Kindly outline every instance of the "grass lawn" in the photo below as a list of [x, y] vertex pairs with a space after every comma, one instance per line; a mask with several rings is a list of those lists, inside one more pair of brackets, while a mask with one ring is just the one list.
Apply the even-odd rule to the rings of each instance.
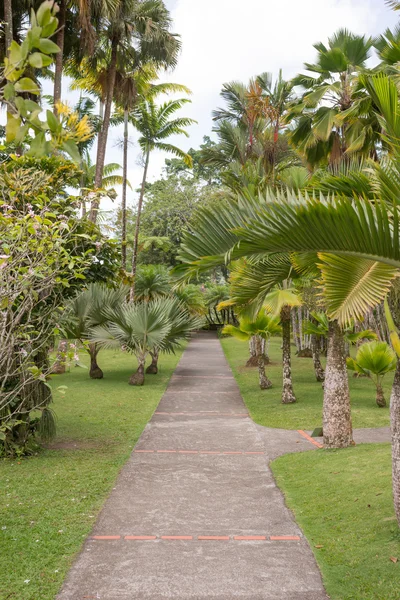
[[[338, 451], [319, 451], [288, 455], [278, 459], [271, 464], [278, 484], [285, 493], [288, 506], [293, 510], [297, 521], [302, 528], [313, 550], [322, 573], [327, 592], [333, 600], [400, 600], [400, 533], [394, 514], [391, 486], [391, 456], [389, 444], [368, 444]], [[397, 563], [390, 561], [391, 557], [399, 559]]]
[[86, 369], [73, 367], [71, 372], [53, 378], [54, 385], [68, 385], [64, 398], [55, 392], [54, 408], [58, 418], [58, 436], [51, 449], [44, 450], [39, 455], [23, 460], [0, 460], [0, 600], [53, 600], [62, 583], [74, 557], [91, 528], [122, 466], [129, 456], [144, 427], [152, 415], [163, 393], [180, 356], [162, 356], [160, 360], [161, 369], [157, 376], [147, 375], [145, 386], [141, 388], [130, 387], [127, 382], [135, 364], [135, 358], [120, 352], [104, 351], [99, 354], [99, 362], [106, 376], [100, 381], [90, 380]]
[[[260, 390], [258, 383], [258, 373], [256, 368], [248, 368], [244, 366], [249, 356], [247, 344], [233, 338], [221, 338], [224, 351], [238, 383], [244, 400], [254, 421], [261, 425], [278, 428], [311, 430], [322, 425], [322, 408], [323, 392], [321, 384], [315, 381], [312, 358], [296, 358], [295, 349], [292, 345], [292, 373], [297, 403], [290, 405], [281, 405], [282, 377], [281, 341], [278, 337], [271, 339], [269, 352], [271, 364], [267, 366], [267, 373], [273, 384], [273, 388], [266, 390]], [[375, 402], [375, 389], [372, 381], [364, 378], [355, 379], [350, 375], [350, 384], [353, 422], [353, 427], [357, 428], [370, 427], [381, 427], [389, 425], [389, 408], [378, 408]], [[388, 403], [393, 376], [389, 373], [384, 380], [385, 395]]]

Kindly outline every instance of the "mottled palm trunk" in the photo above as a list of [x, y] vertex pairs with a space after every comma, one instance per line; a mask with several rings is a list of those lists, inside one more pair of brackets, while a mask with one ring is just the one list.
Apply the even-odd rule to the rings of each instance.
[[60, 340], [58, 345], [56, 359], [52, 367], [51, 372], [53, 374], [64, 374], [66, 370], [66, 359], [68, 348], [68, 344], [67, 340], [62, 339], [64, 340]]
[[291, 343], [290, 331], [291, 311], [289, 306], [285, 306], [281, 309], [281, 313], [280, 317], [282, 326], [282, 351], [283, 373], [283, 379], [282, 402], [284, 404], [288, 404], [296, 402], [296, 398], [294, 393], [291, 372], [291, 354], [290, 341]]
[[56, 115], [58, 114], [57, 105], [61, 101], [62, 83], [63, 57], [65, 33], [66, 11], [66, 0], [58, 0], [59, 10], [57, 14], [58, 22], [58, 29], [56, 37], [56, 43], [60, 50], [55, 56], [54, 92], [54, 106], [53, 110]]
[[146, 374], [157, 374], [158, 372], [158, 367], [159, 351], [158, 349], [154, 349], [154, 350], [150, 352], [150, 357], [151, 355], [152, 360], [151, 364], [147, 367], [146, 372]]
[[391, 395], [390, 402], [391, 436], [392, 434], [392, 474], [393, 494], [395, 511], [399, 525], [400, 527], [400, 359], [398, 359]]
[[329, 326], [328, 351], [325, 377], [323, 411], [323, 427], [324, 447], [329, 448], [342, 448], [347, 447], [353, 444], [351, 412], [349, 388], [344, 339], [342, 331], [336, 321], [330, 321]]
[[258, 357], [258, 363], [259, 381], [260, 389], [268, 389], [272, 387], [272, 383], [269, 379], [266, 373], [264, 357], [262, 353]]
[[[96, 163], [96, 169], [94, 185], [96, 189], [102, 188], [102, 182], [108, 135], [114, 92], [116, 76], [118, 41], [113, 39], [110, 62], [108, 72], [108, 89], [106, 101], [104, 109], [104, 117], [101, 130], [98, 137], [98, 141]], [[95, 223], [97, 219], [97, 215], [99, 207], [99, 200], [96, 198], [92, 203], [89, 218], [91, 222]]]
[[318, 382], [323, 382], [325, 379], [325, 372], [322, 366], [320, 359], [320, 341], [319, 336], [313, 334], [311, 337], [311, 346], [312, 356], [314, 367], [315, 377]]
[[[257, 342], [258, 335], [253, 335], [249, 341], [249, 347], [250, 357], [247, 361], [245, 367], [258, 367]], [[261, 339], [261, 353], [263, 357], [264, 363], [266, 366], [269, 362], [268, 351], [266, 340]]]
[[124, 127], [123, 150], [123, 180], [122, 191], [121, 214], [122, 221], [121, 242], [122, 269], [126, 271], [126, 257], [127, 253], [126, 240], [127, 214], [126, 204], [127, 188], [127, 170], [128, 148], [128, 117], [129, 115], [128, 110], [125, 106], [124, 113]]
[[378, 407], [386, 407], [387, 404], [384, 395], [384, 393], [381, 382], [378, 382], [376, 388], [376, 403]]
[[90, 369], [89, 374], [91, 379], [102, 379], [104, 375], [102, 370], [98, 365], [97, 360], [97, 356], [99, 352], [99, 346], [95, 343], [90, 343], [88, 351], [90, 356]]
[[132, 385], [137, 386], [141, 386], [144, 384], [145, 362], [146, 358], [145, 355], [140, 355], [136, 358], [138, 358], [138, 366], [137, 371], [133, 374], [131, 376], [129, 380], [129, 384]]
[[137, 214], [135, 230], [133, 250], [132, 263], [132, 283], [130, 293], [130, 298], [131, 302], [134, 301], [135, 295], [135, 279], [137, 267], [137, 263], [138, 247], [140, 226], [141, 214], [143, 203], [145, 188], [147, 177], [148, 165], [149, 167], [150, 150], [147, 150], [141, 188], [137, 210]]
[[6, 56], [10, 55], [9, 54], [9, 48], [13, 40], [13, 33], [12, 10], [12, 0], [4, 0], [4, 26], [5, 44]]

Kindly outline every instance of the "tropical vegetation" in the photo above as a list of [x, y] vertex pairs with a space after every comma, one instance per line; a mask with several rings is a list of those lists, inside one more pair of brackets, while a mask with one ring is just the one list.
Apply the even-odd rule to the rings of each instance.
[[[340, 29], [314, 45], [315, 59], [290, 81], [280, 72], [253, 73], [249, 81], [227, 81], [222, 85], [220, 106], [212, 112], [213, 130], [196, 149], [175, 142], [187, 136], [195, 120], [183, 113], [189, 109], [191, 91], [182, 83], [164, 83], [162, 77], [177, 66], [181, 43], [164, 0], [38, 1], [3, 0], [0, 7], [0, 100], [6, 120], [0, 131], [0, 451], [6, 470], [28, 455], [52, 461], [51, 446], [59, 428], [62, 441], [72, 419], [72, 439], [92, 439], [89, 422], [77, 426], [78, 385], [103, 399], [115, 389], [130, 389], [138, 422], [130, 430], [105, 401], [105, 420], [110, 419], [110, 438], [116, 440], [115, 458], [99, 460], [107, 475], [94, 483], [102, 498], [153, 410], [167, 381], [162, 365], [170, 375], [178, 355], [193, 331], [204, 327], [217, 330], [252, 417], [263, 426], [319, 431], [326, 452], [279, 461], [274, 468], [307, 532], [331, 544], [321, 529], [325, 513], [322, 503], [333, 488], [332, 469], [357, 455], [364, 464], [370, 451], [387, 468], [387, 448], [354, 449], [353, 425], [364, 427], [387, 426], [390, 412], [393, 495], [396, 517], [400, 526], [400, 39], [399, 26], [375, 38]], [[122, 161], [109, 160], [111, 129], [121, 127]], [[148, 172], [156, 151], [170, 155], [158, 180]], [[131, 175], [133, 139], [137, 144], [142, 183], [136, 190]], [[311, 492], [293, 485], [299, 470], [309, 471]], [[68, 84], [80, 98], [73, 107], [66, 103]], [[94, 468], [90, 452], [84, 456], [85, 473]], [[309, 494], [322, 493], [313, 514]], [[320, 560], [327, 580], [333, 580], [331, 566]], [[87, 532], [88, 520], [78, 518], [80, 536]], [[101, 434], [107, 429], [93, 406]], [[343, 597], [341, 584], [335, 581], [331, 590]], [[349, 485], [353, 473], [347, 469], [342, 488]], [[38, 556], [44, 561], [54, 552], [54, 547]], [[371, 381], [375, 388], [377, 402], [370, 401]], [[69, 543], [68, 557], [77, 550], [77, 543]], [[387, 1], [391, 9], [400, 10], [399, 2]], [[121, 412], [131, 410], [123, 397]], [[88, 511], [101, 506], [90, 499]], [[113, 211], [103, 211], [110, 201], [115, 203]], [[375, 53], [378, 63], [372, 69], [370, 59]], [[342, 489], [337, 494], [348, 501], [348, 493]], [[46, 598], [39, 585], [36, 596]], [[42, 502], [55, 499], [43, 493]], [[123, 429], [129, 442], [119, 439]]]

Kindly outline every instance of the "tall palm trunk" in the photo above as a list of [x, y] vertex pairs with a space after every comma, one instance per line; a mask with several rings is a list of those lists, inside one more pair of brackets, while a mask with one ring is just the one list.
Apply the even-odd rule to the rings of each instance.
[[282, 325], [282, 351], [283, 373], [283, 379], [282, 402], [284, 404], [288, 404], [296, 402], [296, 398], [294, 393], [291, 372], [291, 361], [290, 334], [291, 310], [289, 306], [285, 306], [281, 309], [281, 313], [280, 317]]
[[258, 359], [258, 363], [259, 381], [260, 389], [268, 389], [272, 387], [272, 383], [268, 377], [266, 373], [265, 364], [265, 362], [263, 354], [261, 354], [257, 357]]
[[4, 0], [4, 21], [5, 45], [6, 55], [8, 56], [9, 52], [9, 48], [13, 40], [13, 33], [12, 10], [12, 0]]
[[102, 370], [98, 365], [97, 361], [97, 357], [99, 350], [99, 346], [95, 343], [91, 343], [88, 350], [90, 357], [90, 369], [89, 374], [91, 379], [102, 379], [104, 375]]
[[[116, 76], [118, 42], [115, 38], [112, 43], [112, 47], [110, 63], [108, 71], [108, 89], [106, 101], [104, 109], [104, 117], [102, 127], [98, 137], [95, 180], [94, 184], [96, 189], [101, 188], [102, 184], [107, 142], [114, 92]], [[89, 218], [91, 222], [95, 223], [97, 219], [97, 214], [99, 206], [99, 200], [95, 199], [92, 203]]]
[[399, 527], [400, 525], [400, 359], [398, 359], [391, 395], [390, 402], [391, 433], [392, 437], [392, 478], [394, 505]]
[[134, 241], [132, 263], [132, 283], [130, 293], [130, 300], [134, 302], [135, 292], [135, 278], [137, 267], [138, 242], [139, 236], [141, 214], [144, 196], [148, 167], [149, 165], [150, 151], [151, 150], [147, 149], [144, 169], [139, 200], [137, 210], [137, 216], [136, 221]]
[[318, 382], [323, 382], [325, 378], [325, 373], [320, 360], [320, 340], [318, 335], [312, 334], [311, 337], [311, 348], [314, 367], [315, 377]]
[[123, 151], [123, 179], [122, 192], [121, 215], [122, 221], [121, 244], [122, 269], [126, 271], [126, 255], [127, 251], [126, 244], [127, 212], [126, 207], [127, 183], [127, 168], [128, 146], [128, 119], [129, 113], [127, 107], [124, 108], [124, 128]]
[[259, 376], [259, 381], [260, 389], [268, 389], [272, 387], [272, 383], [269, 379], [266, 373], [265, 364], [265, 358], [263, 350], [264, 350], [263, 338], [258, 335], [255, 336], [255, 351], [257, 359], [257, 364]]
[[58, 21], [58, 29], [56, 37], [56, 43], [60, 50], [55, 57], [54, 93], [54, 105], [53, 109], [55, 116], [58, 113], [57, 106], [61, 99], [62, 82], [63, 57], [65, 34], [66, 12], [66, 0], [58, 0], [59, 9], [60, 9], [57, 15]]
[[343, 448], [353, 445], [351, 411], [348, 377], [346, 361], [345, 344], [343, 333], [336, 321], [330, 321], [329, 326], [328, 347], [327, 362], [325, 376], [323, 411], [323, 428], [324, 446], [327, 448]]

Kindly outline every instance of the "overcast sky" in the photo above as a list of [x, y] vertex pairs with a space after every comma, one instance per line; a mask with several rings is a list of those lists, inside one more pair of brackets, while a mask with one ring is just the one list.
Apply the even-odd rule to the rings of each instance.
[[[196, 119], [198, 123], [189, 128], [190, 138], [178, 137], [172, 141], [185, 149], [199, 146], [204, 135], [210, 135], [212, 128], [211, 111], [220, 104], [219, 93], [223, 83], [234, 80], [246, 81], [251, 77], [267, 70], [275, 74], [282, 67], [284, 78], [288, 79], [301, 71], [304, 62], [313, 62], [315, 57], [314, 42], [324, 41], [340, 27], [345, 27], [356, 33], [375, 35], [396, 24], [398, 15], [388, 9], [383, 0], [245, 0], [165, 0], [174, 20], [174, 31], [182, 36], [182, 52], [175, 72], [164, 75], [161, 79], [184, 84], [192, 90], [192, 104], [184, 107], [180, 114]], [[129, 169], [129, 178], [134, 189], [138, 187], [141, 179], [141, 169], [136, 162], [139, 154], [137, 144], [130, 148]], [[166, 155], [156, 152], [151, 157], [149, 180], [155, 180], [160, 176]], [[121, 132], [114, 129], [111, 133], [107, 161], [123, 162], [115, 143], [121, 138]], [[137, 200], [136, 192], [129, 192], [129, 202], [132, 206]], [[130, 135], [131, 142], [135, 143], [135, 134], [133, 130]]]
[[[275, 74], [282, 68], [284, 78], [289, 79], [303, 69], [303, 62], [314, 62], [316, 53], [312, 44], [321, 41], [325, 42], [338, 28], [344, 27], [358, 34], [376, 35], [395, 25], [399, 15], [388, 9], [383, 0], [165, 0], [174, 22], [173, 30], [181, 36], [182, 50], [177, 67], [173, 73], [162, 74], [161, 80], [184, 84], [192, 90], [192, 103], [184, 107], [180, 114], [194, 118], [198, 123], [189, 128], [190, 137], [179, 136], [170, 141], [186, 150], [192, 147], [198, 147], [205, 135], [211, 135], [212, 126], [211, 111], [221, 104], [219, 94], [223, 83], [235, 80], [246, 82], [253, 76], [265, 71]], [[129, 179], [134, 190], [140, 186], [142, 169], [139, 163], [140, 153], [136, 142], [137, 136], [132, 128], [130, 132]], [[122, 140], [122, 128], [110, 130], [106, 162], [116, 162], [122, 165], [122, 153], [117, 144]], [[161, 176], [166, 155], [155, 151], [150, 158], [149, 180], [153, 181]], [[76, 101], [77, 93], [68, 92], [68, 84], [65, 80], [62, 98], [73, 105]], [[137, 200], [137, 192], [128, 190], [128, 203], [133, 206]], [[116, 206], [110, 201], [102, 202], [102, 208], [108, 210]], [[95, 148], [92, 153], [95, 161]]]

